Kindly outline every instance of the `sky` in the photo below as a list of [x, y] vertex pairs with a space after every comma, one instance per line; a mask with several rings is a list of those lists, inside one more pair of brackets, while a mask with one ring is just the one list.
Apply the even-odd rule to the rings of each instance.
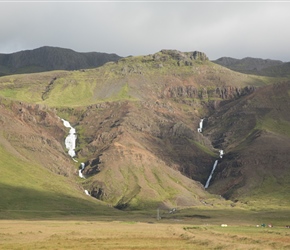
[[250, 57], [280, 60], [286, 62], [290, 61], [290, 34], [289, 30], [290, 18], [289, 12], [290, 8], [290, 1], [170, 1], [137, 1], [20, 1], [0, 1], [0, 53], [10, 53], [25, 50], [29, 50], [45, 46], [68, 48], [80, 52], [96, 52], [115, 53], [121, 56], [153, 54], [163, 49], [174, 49], [185, 52], [196, 51], [204, 52], [211, 61], [224, 56], [238, 58]]

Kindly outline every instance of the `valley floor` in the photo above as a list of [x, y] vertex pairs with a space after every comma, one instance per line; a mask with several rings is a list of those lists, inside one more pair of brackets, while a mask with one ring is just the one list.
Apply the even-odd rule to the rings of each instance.
[[[290, 229], [281, 225], [287, 221], [282, 222], [279, 218], [287, 217], [290, 211], [277, 211], [261, 212], [237, 211], [232, 213], [228, 211], [201, 211], [181, 212], [176, 214], [171, 217], [166, 215], [160, 220], [145, 215], [131, 214], [122, 218], [118, 217], [73, 218], [44, 220], [0, 220], [0, 249], [170, 249], [174, 250], [183, 249], [290, 249]], [[274, 223], [274, 227], [261, 227], [261, 223], [258, 228], [253, 218], [260, 220], [264, 219], [266, 224], [272, 216]], [[221, 221], [228, 222], [227, 227], [221, 227]]]

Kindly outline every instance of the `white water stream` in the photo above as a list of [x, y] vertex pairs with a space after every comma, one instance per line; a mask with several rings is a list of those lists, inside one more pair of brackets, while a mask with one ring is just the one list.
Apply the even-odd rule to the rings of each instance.
[[81, 167], [80, 165], [81, 169], [79, 169], [79, 177], [85, 179], [85, 177], [82, 173], [83, 169], [84, 171], [85, 165], [84, 163], [81, 163]]
[[[75, 128], [72, 127], [69, 122], [63, 119], [60, 119], [63, 121], [63, 125], [68, 128], [70, 128], [69, 134], [65, 139], [65, 145], [68, 150], [68, 153], [72, 158], [75, 162], [79, 162], [74, 158], [76, 156], [75, 149], [76, 145], [76, 141], [77, 137]], [[85, 177], [82, 173], [85, 167], [85, 163], [81, 163], [79, 171], [79, 177], [85, 179]], [[85, 194], [88, 195], [90, 195], [88, 191], [89, 190], [85, 190]]]
[[[213, 174], [218, 164], [218, 160], [217, 159], [214, 163], [212, 170], [205, 185], [205, 188], [208, 188], [209, 185]], [[223, 157], [224, 153], [224, 151], [223, 150], [219, 150], [220, 155], [218, 156], [221, 158]]]
[[209, 184], [213, 174], [218, 163], [218, 161], [217, 159], [214, 163], [212, 170], [207, 181], [205, 185], [205, 188], [208, 188]]
[[201, 133], [202, 133], [203, 125], [204, 118], [203, 120], [202, 118], [199, 124], [198, 132]]
[[70, 128], [69, 135], [66, 137], [65, 142], [66, 147], [68, 150], [68, 154], [72, 157], [74, 161], [77, 161], [73, 158], [76, 156], [75, 151], [76, 140], [77, 138], [76, 134], [76, 130], [71, 126], [69, 122], [63, 119], [60, 119], [63, 121], [63, 125], [68, 128]]
[[[212, 176], [218, 164], [218, 160], [216, 160], [213, 165], [212, 171], [211, 172], [209, 176], [205, 185], [205, 188], [208, 188], [211, 180], [212, 178]], [[204, 119], [201, 119], [199, 124], [199, 128], [197, 129], [199, 133], [202, 133], [203, 127], [203, 123]], [[219, 150], [219, 154], [220, 152], [219, 158], [223, 158], [224, 152], [223, 150]]]

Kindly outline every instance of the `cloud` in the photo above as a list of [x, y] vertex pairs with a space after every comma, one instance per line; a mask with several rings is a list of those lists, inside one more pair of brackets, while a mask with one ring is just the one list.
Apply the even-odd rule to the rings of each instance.
[[197, 50], [205, 52], [212, 60], [222, 56], [229, 56], [237, 58], [242, 58], [247, 56], [256, 57], [278, 59], [285, 61], [290, 61], [290, 53], [287, 48], [290, 41], [290, 36], [287, 31], [290, 17], [287, 11], [290, 7], [290, 3], [261, 3], [253, 2], [247, 3], [221, 2], [217, 3], [185, 2], [96, 2], [36, 2], [15, 3], [1, 2], [0, 6], [1, 10], [0, 21], [0, 53], [9, 53], [26, 49], [33, 49], [45, 45], [63, 47], [83, 52], [94, 51], [112, 53], [116, 53], [122, 56], [151, 54], [163, 49], [175, 49], [183, 51], [192, 51]]

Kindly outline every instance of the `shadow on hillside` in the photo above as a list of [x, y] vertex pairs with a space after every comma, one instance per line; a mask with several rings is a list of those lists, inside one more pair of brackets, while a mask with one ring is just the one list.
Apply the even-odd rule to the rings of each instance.
[[121, 212], [98, 201], [92, 197], [87, 196], [84, 192], [84, 197], [78, 194], [75, 196], [68, 194], [57, 192], [51, 192], [26, 188], [7, 185], [1, 183], [0, 186], [1, 193], [0, 206], [0, 219], [43, 219], [60, 218], [64, 219], [72, 217], [75, 219], [82, 217], [91, 217], [102, 216], [112, 216], [120, 214]]

